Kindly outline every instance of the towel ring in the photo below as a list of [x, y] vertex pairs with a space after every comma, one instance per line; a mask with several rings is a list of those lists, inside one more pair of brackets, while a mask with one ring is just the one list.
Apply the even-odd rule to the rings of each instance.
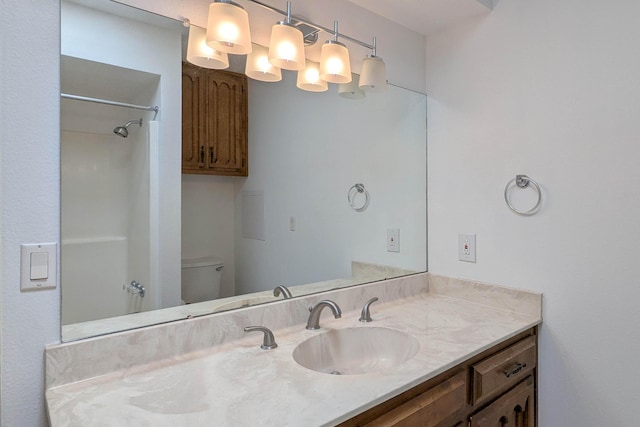
[[[521, 215], [528, 216], [535, 214], [541, 205], [542, 199], [540, 186], [537, 183], [537, 182], [525, 175], [516, 175], [516, 177], [508, 182], [505, 188], [504, 193], [504, 197], [507, 204], [510, 209], [516, 213]], [[520, 188], [527, 188], [530, 184], [534, 187], [537, 192], [537, 201], [535, 205], [530, 209], [526, 211], [519, 210], [513, 206], [509, 198], [509, 191], [514, 184]]]
[[[363, 184], [357, 183], [350, 188], [348, 192], [348, 201], [352, 209], [358, 212], [363, 212], [368, 206], [370, 201], [370, 197], [368, 192], [365, 188]], [[365, 198], [364, 203], [358, 207], [356, 204], [356, 197], [359, 193], [364, 194]]]

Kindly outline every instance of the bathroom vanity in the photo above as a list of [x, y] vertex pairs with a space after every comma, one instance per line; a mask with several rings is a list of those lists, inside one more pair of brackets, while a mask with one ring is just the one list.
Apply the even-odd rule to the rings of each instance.
[[536, 380], [537, 358], [537, 327], [507, 340], [443, 373], [341, 424], [340, 427], [363, 426], [469, 426], [473, 427], [505, 425], [520, 427], [532, 427], [536, 425]]
[[[133, 425], [176, 426], [212, 425], [219, 426], [320, 426], [393, 425], [484, 426], [506, 421], [512, 426], [535, 426], [537, 346], [537, 327], [541, 322], [541, 294], [446, 278], [425, 273], [222, 313], [50, 347], [46, 351], [47, 375], [47, 403], [52, 426]], [[337, 337], [353, 333], [364, 352], [353, 347], [341, 366], [321, 366], [324, 358], [301, 360], [298, 354], [324, 336], [331, 347], [341, 343]], [[335, 320], [328, 309], [322, 313], [319, 330], [305, 330], [310, 307], [325, 299], [336, 302], [342, 308], [342, 317]], [[261, 350], [262, 335], [242, 332], [245, 326], [266, 326], [273, 331], [278, 347], [272, 350]], [[380, 351], [375, 341], [386, 342], [403, 336], [403, 345], [391, 345], [393, 358], [379, 357], [379, 364], [366, 360], [368, 352]], [[363, 304], [374, 296], [380, 299], [371, 306], [372, 323], [358, 322]], [[361, 372], [348, 372], [355, 365]]]

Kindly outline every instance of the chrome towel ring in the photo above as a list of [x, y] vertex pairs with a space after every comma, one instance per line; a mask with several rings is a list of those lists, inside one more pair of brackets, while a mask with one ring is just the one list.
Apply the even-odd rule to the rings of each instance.
[[[350, 205], [354, 210], [358, 212], [362, 212], [367, 209], [370, 201], [370, 196], [368, 192], [365, 188], [363, 184], [357, 183], [350, 188], [348, 192], [348, 201]], [[364, 195], [364, 203], [362, 203], [358, 206], [356, 202], [356, 197], [359, 193]]]
[[[509, 208], [516, 213], [521, 215], [528, 216], [535, 214], [539, 208], [541, 204], [542, 200], [541, 191], [540, 187], [537, 182], [525, 175], [516, 175], [516, 177], [508, 182], [506, 186], [505, 185], [504, 196], [505, 200]], [[537, 193], [537, 201], [534, 206], [530, 209], [526, 211], [519, 210], [513, 206], [509, 198], [509, 191], [514, 185], [519, 188], [527, 188], [531, 184], [535, 189]]]

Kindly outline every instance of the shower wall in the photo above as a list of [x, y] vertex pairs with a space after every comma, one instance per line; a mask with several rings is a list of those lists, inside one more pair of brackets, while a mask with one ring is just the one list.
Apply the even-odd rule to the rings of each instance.
[[[127, 139], [110, 134], [63, 129], [61, 137], [62, 187], [62, 225], [62, 292], [63, 302], [62, 323], [67, 324], [121, 315], [155, 308], [151, 284], [150, 251], [150, 204], [151, 198], [149, 181], [150, 163], [150, 145], [148, 123], [141, 128], [132, 128]], [[151, 289], [144, 298], [128, 292], [122, 287], [133, 280], [139, 282]], [[63, 107], [63, 123], [72, 123], [78, 117]], [[89, 107], [89, 110], [111, 109], [115, 107]]]
[[[62, 267], [62, 312], [63, 324], [76, 322], [87, 314], [103, 317], [180, 305], [180, 253], [181, 47], [182, 26], [156, 26], [134, 15], [118, 16], [108, 2], [96, 3], [96, 7], [105, 5], [105, 10], [92, 9], [73, 2], [61, 1], [61, 92], [140, 105], [158, 105], [160, 110], [155, 123], [154, 113], [67, 100], [62, 101], [63, 154], [72, 146], [81, 151], [74, 151], [79, 164], [84, 164], [84, 170], [75, 172], [78, 186], [93, 181], [96, 194], [71, 201], [63, 194], [62, 209], [65, 216], [66, 204], [90, 205], [90, 212], [76, 215], [77, 223], [71, 228], [63, 224]], [[141, 282], [148, 293], [138, 302], [121, 288], [133, 280]], [[145, 124], [142, 129], [136, 125], [129, 126], [129, 137], [125, 139], [113, 135], [113, 128], [142, 117]], [[81, 273], [86, 266], [91, 266], [94, 277], [79, 284], [69, 283], [76, 273]], [[109, 285], [109, 295], [103, 295], [104, 288], [95, 289], [103, 279], [118, 286]], [[98, 166], [107, 174], [102, 178], [88, 177]], [[106, 182], [117, 184], [108, 189], [99, 186]], [[151, 138], [138, 141], [151, 130]], [[146, 205], [135, 203], [141, 199], [148, 200]], [[75, 230], [73, 235], [64, 234], [69, 229]], [[145, 151], [134, 151], [146, 145]], [[76, 255], [82, 258], [66, 259]]]
[[[145, 287], [150, 290], [149, 298], [145, 297], [145, 303], [161, 308], [180, 305], [180, 239], [181, 135], [181, 79], [182, 25], [156, 26], [133, 14], [125, 16], [114, 15], [115, 10], [96, 10], [71, 2], [61, 1], [61, 13], [62, 91], [66, 85], [75, 89], [70, 93], [142, 105], [158, 105], [160, 109], [155, 130], [157, 169], [153, 175], [153, 183], [163, 190], [152, 197], [153, 208], [149, 214], [158, 224], [154, 232], [158, 243], [151, 248], [151, 260], [154, 277]], [[117, 126], [143, 117], [147, 123], [153, 119], [153, 113], [143, 113], [123, 108], [104, 113], [114, 119], [107, 121], [104, 114], [88, 119], [93, 123], [73, 123], [74, 127], [85, 126], [84, 132], [108, 134]], [[78, 68], [82, 70], [67, 81], [65, 77], [68, 71]], [[64, 65], [71, 56], [74, 60], [69, 68]], [[109, 6], [112, 2], [99, 2], [95, 6]], [[96, 67], [85, 68], [87, 64], [100, 64], [100, 68]], [[133, 134], [136, 130], [135, 125], [128, 128]], [[67, 285], [62, 277], [62, 290]], [[63, 313], [68, 305], [63, 300]], [[76, 66], [84, 60], [85, 65]]]

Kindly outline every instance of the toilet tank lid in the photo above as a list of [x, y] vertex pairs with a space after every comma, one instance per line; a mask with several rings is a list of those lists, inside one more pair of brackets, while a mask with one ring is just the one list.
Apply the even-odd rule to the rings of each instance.
[[182, 259], [182, 268], [188, 268], [210, 266], [223, 266], [224, 264], [223, 260], [219, 258], [215, 257], [201, 257], [203, 258], [186, 259]]

